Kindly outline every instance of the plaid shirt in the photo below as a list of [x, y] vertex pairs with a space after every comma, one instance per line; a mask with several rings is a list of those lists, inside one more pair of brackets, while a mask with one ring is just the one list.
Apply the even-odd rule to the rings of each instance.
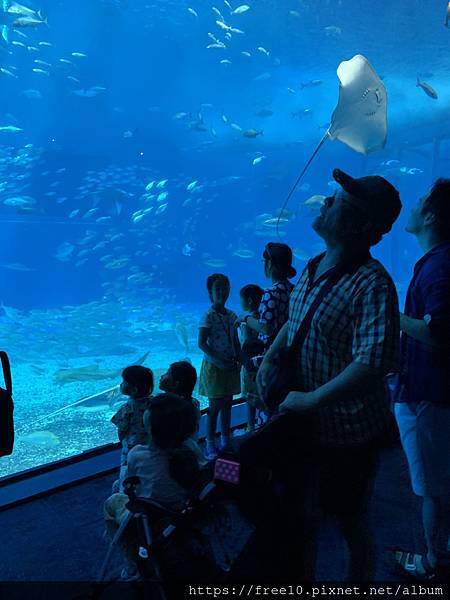
[[[324, 299], [316, 311], [306, 338], [299, 355], [299, 379], [302, 391], [306, 392], [315, 390], [336, 377], [353, 362], [359, 363], [378, 370], [380, 374], [379, 380], [370, 387], [364, 395], [350, 397], [318, 409], [317, 434], [319, 443], [334, 445], [351, 445], [370, 441], [385, 430], [389, 417], [389, 407], [384, 376], [390, 372], [398, 371], [399, 355], [399, 313], [396, 289], [389, 275], [380, 263], [369, 256], [365, 262], [348, 268], [339, 281]], [[326, 273], [313, 283], [314, 275], [323, 254], [308, 263], [291, 295], [290, 304], [288, 339], [290, 345], [304, 317], [330, 272]]]

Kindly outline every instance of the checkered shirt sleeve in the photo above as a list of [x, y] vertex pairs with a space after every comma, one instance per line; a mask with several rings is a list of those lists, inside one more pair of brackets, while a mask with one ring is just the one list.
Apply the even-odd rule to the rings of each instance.
[[356, 294], [353, 303], [353, 340], [352, 349], [353, 361], [376, 369], [384, 375], [399, 370], [399, 343], [400, 337], [398, 300], [396, 291], [391, 281], [380, 281], [380, 277], [373, 277], [363, 289]]

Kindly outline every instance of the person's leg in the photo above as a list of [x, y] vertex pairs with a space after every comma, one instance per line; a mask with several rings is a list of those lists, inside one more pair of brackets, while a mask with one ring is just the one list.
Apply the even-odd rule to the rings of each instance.
[[427, 553], [426, 557], [431, 568], [435, 568], [438, 561], [438, 537], [443, 519], [443, 509], [441, 499], [436, 497], [424, 496], [422, 500], [422, 517], [425, 541], [427, 549]]
[[298, 581], [314, 582], [318, 552], [318, 539], [322, 521], [323, 515], [319, 505], [315, 489], [311, 488], [310, 489], [301, 491], [299, 511], [297, 518], [292, 520], [288, 533], [290, 537], [293, 546], [289, 553], [291, 558], [289, 567], [290, 571], [289, 576]]
[[[117, 543], [117, 546], [125, 559], [128, 567], [130, 571], [135, 571], [137, 568], [136, 564], [137, 556], [137, 542], [135, 534], [134, 535], [128, 526], [123, 532]], [[112, 540], [118, 531], [120, 525], [114, 521], [106, 520], [105, 523], [107, 534], [110, 540]]]
[[348, 581], [372, 581], [375, 569], [375, 557], [374, 538], [369, 526], [368, 508], [372, 494], [378, 463], [379, 449], [377, 444], [373, 442], [356, 448], [345, 448], [338, 450], [330, 451], [327, 458], [327, 470], [326, 477], [328, 489], [322, 489], [322, 499], [326, 512], [336, 517], [338, 523], [348, 548], [349, 556]]
[[[115, 493], [105, 501], [103, 512], [104, 512], [105, 526], [108, 538], [112, 541], [116, 535], [119, 529], [124, 523], [129, 516], [129, 512], [126, 508], [126, 504], [129, 499], [125, 494], [119, 493]], [[128, 575], [133, 574], [137, 572], [137, 563], [136, 565], [137, 553], [136, 546], [137, 544], [135, 535], [130, 528], [130, 524], [128, 524], [123, 531], [117, 543], [117, 545], [125, 559], [127, 564], [127, 571]]]
[[221, 398], [208, 398], [209, 404], [207, 416], [206, 439], [206, 447], [205, 456], [207, 460], [212, 460], [217, 457], [216, 435], [218, 414], [220, 410], [220, 404]]
[[418, 403], [399, 403], [395, 405], [395, 414], [399, 428], [402, 445], [408, 464], [413, 492], [422, 499], [422, 522], [426, 551], [424, 555], [417, 553], [417, 548], [399, 550], [393, 554], [395, 563], [411, 574], [412, 567], [417, 576], [422, 577], [433, 571], [438, 561], [439, 541], [445, 548], [445, 541], [441, 540], [445, 515], [440, 497], [449, 480], [449, 445], [447, 433], [450, 423], [446, 412], [428, 402]]
[[255, 428], [256, 418], [256, 408], [251, 403], [247, 401], [247, 427], [249, 431], [253, 430]]
[[220, 408], [221, 398], [209, 398], [208, 400], [209, 404], [207, 416], [207, 440], [212, 443], [215, 441], [217, 426], [217, 420]]
[[348, 581], [358, 581], [365, 582], [373, 580], [375, 561], [375, 550], [373, 537], [368, 524], [368, 519], [366, 515], [343, 516], [339, 520], [340, 527], [348, 548], [349, 554], [349, 570], [347, 578]]
[[[440, 540], [440, 547], [443, 553], [450, 556], [450, 498], [447, 494], [441, 498], [442, 504], [442, 528], [438, 535]], [[448, 493], [450, 494], [450, 489]]]
[[109, 540], [112, 540], [116, 534], [119, 527], [119, 524], [114, 521], [107, 519], [106, 518], [105, 523], [106, 534]]
[[221, 446], [225, 448], [229, 446], [230, 442], [231, 413], [232, 405], [232, 396], [225, 396], [221, 398], [220, 412], [221, 430]]
[[435, 568], [446, 551], [449, 531], [448, 526], [448, 496], [450, 492], [450, 426], [450, 408], [424, 401], [417, 405], [417, 442], [423, 466], [424, 480], [423, 489], [413, 489], [422, 496], [422, 516], [424, 535], [427, 550], [426, 558], [431, 568]]
[[294, 443], [291, 452], [287, 452], [285, 469], [283, 473], [283, 484], [281, 488], [281, 504], [280, 517], [284, 525], [280, 547], [280, 552], [285, 551], [281, 558], [286, 566], [284, 576], [286, 580], [314, 582], [318, 550], [318, 537], [323, 518], [321, 495], [323, 468], [322, 454], [317, 448], [303, 457], [300, 465], [298, 461], [298, 455]]

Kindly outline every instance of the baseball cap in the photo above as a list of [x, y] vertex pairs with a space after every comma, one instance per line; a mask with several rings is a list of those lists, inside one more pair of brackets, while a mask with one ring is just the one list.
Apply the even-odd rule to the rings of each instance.
[[264, 252], [264, 257], [270, 259], [273, 264], [286, 272], [288, 278], [294, 277], [297, 273], [296, 269], [292, 265], [293, 256], [291, 248], [287, 244], [281, 243], [269, 242], [266, 246]]
[[359, 178], [354, 178], [339, 169], [333, 169], [333, 177], [338, 184], [356, 200], [355, 205], [362, 210], [382, 233], [389, 232], [400, 213], [402, 206], [398, 190], [382, 176], [367, 176]]

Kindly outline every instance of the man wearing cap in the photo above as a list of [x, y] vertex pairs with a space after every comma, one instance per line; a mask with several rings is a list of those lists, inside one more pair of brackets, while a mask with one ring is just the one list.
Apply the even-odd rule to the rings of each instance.
[[405, 314], [401, 314], [401, 370], [395, 397], [395, 413], [399, 428], [403, 447], [407, 458], [414, 493], [422, 498], [422, 519], [427, 552], [423, 555], [400, 550], [394, 553], [396, 562], [411, 574], [423, 579], [434, 577], [445, 557], [450, 531], [448, 499], [450, 495], [450, 179], [440, 179], [412, 210], [406, 226], [406, 231], [415, 235], [425, 255], [415, 265], [413, 278], [408, 289], [405, 307]]
[[326, 242], [326, 252], [310, 260], [291, 295], [288, 322], [281, 330], [267, 353], [258, 373], [258, 384], [263, 391], [271, 373], [271, 362], [281, 348], [291, 345], [301, 323], [322, 286], [332, 274], [341, 273], [337, 283], [325, 297], [316, 310], [298, 357], [298, 391], [291, 391], [279, 409], [309, 415], [313, 422], [311, 451], [312, 465], [310, 481], [304, 483], [309, 495], [308, 510], [301, 518], [302, 547], [299, 551], [297, 574], [308, 581], [314, 578], [316, 538], [322, 513], [336, 517], [346, 540], [350, 554], [349, 579], [355, 581], [371, 580], [373, 568], [373, 550], [367, 523], [366, 508], [375, 474], [380, 441], [389, 427], [390, 415], [384, 376], [399, 369], [399, 315], [397, 294], [392, 279], [381, 264], [370, 256], [370, 247], [376, 245], [391, 228], [402, 209], [398, 191], [384, 177], [372, 176], [355, 179], [336, 168], [332, 175], [342, 188], [326, 200], [312, 227]]

